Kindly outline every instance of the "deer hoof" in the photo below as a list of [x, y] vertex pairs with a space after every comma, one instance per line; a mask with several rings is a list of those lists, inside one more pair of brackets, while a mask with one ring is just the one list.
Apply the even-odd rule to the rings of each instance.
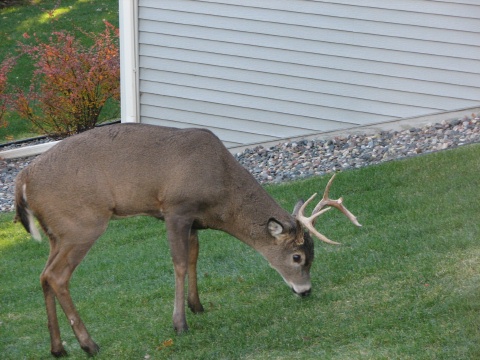
[[187, 332], [188, 330], [188, 326], [186, 323], [179, 326], [175, 325], [174, 326], [174, 330], [176, 331], [177, 335], [180, 335]]
[[63, 348], [57, 351], [51, 350], [52, 357], [53, 356], [57, 358], [63, 357], [67, 357], [68, 355], [67, 351]]
[[188, 305], [191, 311], [196, 314], [204, 312], [204, 309], [201, 303], [197, 302], [199, 303], [189, 303]]
[[92, 344], [88, 345], [81, 346], [82, 349], [90, 356], [94, 356], [98, 354], [100, 350], [100, 348], [96, 343], [92, 341]]

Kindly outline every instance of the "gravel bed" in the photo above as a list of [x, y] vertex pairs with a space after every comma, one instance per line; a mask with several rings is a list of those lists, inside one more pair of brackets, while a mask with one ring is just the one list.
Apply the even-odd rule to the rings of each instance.
[[[480, 117], [475, 115], [467, 118], [446, 121], [417, 128], [399, 131], [384, 131], [373, 135], [359, 134], [344, 136], [339, 136], [326, 140], [306, 140], [282, 143], [268, 148], [260, 146], [235, 154], [235, 158], [262, 184], [284, 182], [344, 170], [359, 168], [369, 165], [453, 148], [472, 143], [480, 142]], [[18, 172], [29, 164], [34, 157], [8, 160], [0, 160], [0, 213], [14, 210], [13, 200], [14, 180]], [[49, 141], [45, 139], [39, 141]]]

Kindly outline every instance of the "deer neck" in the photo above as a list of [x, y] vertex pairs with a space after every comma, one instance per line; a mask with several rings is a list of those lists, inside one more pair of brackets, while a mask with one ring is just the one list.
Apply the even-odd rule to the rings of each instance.
[[265, 243], [269, 240], [274, 241], [273, 237], [268, 233], [268, 223], [272, 218], [283, 224], [289, 224], [293, 222], [292, 216], [278, 205], [270, 195], [255, 180], [251, 181], [247, 177], [248, 186], [241, 186], [231, 193], [230, 206], [226, 220], [222, 225], [222, 230], [234, 236], [253, 248], [257, 249], [263, 245], [270, 245]]

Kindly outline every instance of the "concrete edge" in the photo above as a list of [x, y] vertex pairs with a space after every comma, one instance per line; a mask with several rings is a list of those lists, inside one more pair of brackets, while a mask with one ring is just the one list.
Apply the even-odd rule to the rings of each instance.
[[15, 149], [5, 150], [0, 152], [0, 159], [10, 159], [26, 157], [31, 156], [38, 155], [46, 151], [61, 141], [57, 141], [49, 142], [47, 143], [34, 145], [16, 148]]
[[[8, 150], [0, 151], [0, 159], [10, 159], [26, 157], [31, 156], [38, 155], [46, 151], [61, 141], [62, 140], [52, 141], [47, 143], [20, 147], [13, 149]], [[111, 124], [120, 123], [120, 120], [116, 120], [110, 121], [95, 125], [98, 127], [106, 126]], [[19, 140], [20, 143], [25, 140]]]

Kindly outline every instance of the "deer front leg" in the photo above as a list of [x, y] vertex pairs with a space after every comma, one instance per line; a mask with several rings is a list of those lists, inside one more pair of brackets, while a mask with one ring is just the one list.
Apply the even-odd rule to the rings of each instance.
[[188, 305], [193, 313], [199, 313], [205, 311], [200, 301], [198, 292], [197, 281], [197, 262], [199, 251], [198, 232], [195, 230], [191, 230], [189, 248], [188, 280]]
[[189, 258], [189, 240], [192, 222], [191, 220], [178, 216], [172, 216], [165, 219], [167, 230], [167, 236], [169, 241], [175, 274], [175, 294], [173, 318], [173, 325], [176, 332], [181, 333], [188, 330], [185, 313], [185, 278], [187, 273]]

